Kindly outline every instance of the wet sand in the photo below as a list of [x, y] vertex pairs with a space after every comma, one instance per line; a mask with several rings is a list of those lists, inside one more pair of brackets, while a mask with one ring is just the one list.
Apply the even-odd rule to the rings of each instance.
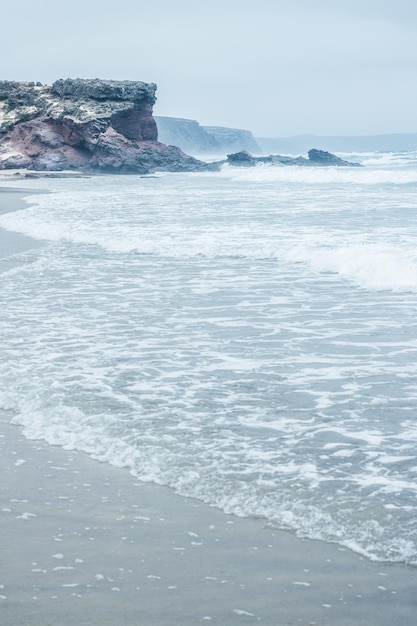
[[82, 453], [50, 446], [43, 442], [26, 440], [18, 427], [10, 424], [11, 415], [2, 412], [0, 419], [0, 457], [2, 481], [0, 508], [0, 613], [2, 626], [33, 625], [65, 626], [74, 624], [94, 626], [127, 625], [191, 625], [205, 623], [224, 625], [234, 624], [372, 626], [410, 625], [414, 623], [417, 606], [417, 568], [376, 563], [335, 545], [297, 538], [293, 534], [266, 528], [262, 520], [235, 518], [200, 502], [178, 496], [167, 488], [139, 482], [125, 470], [97, 462]]
[[[267, 528], [262, 520], [235, 518], [200, 502], [178, 496], [167, 488], [139, 482], [125, 470], [97, 462], [82, 453], [50, 446], [43, 442], [27, 440], [18, 426], [11, 425], [11, 413], [0, 412], [0, 626], [131, 626], [188, 626], [205, 623], [227, 626], [237, 624], [345, 626], [410, 626], [415, 623], [417, 607], [417, 567], [376, 563], [335, 545], [298, 538], [290, 533]], [[0, 231], [0, 249], [4, 257], [19, 251], [14, 234]], [[20, 193], [1, 191], [0, 203], [9, 211], [12, 202], [22, 202]], [[25, 237], [26, 250], [40, 244]]]
[[[40, 247], [42, 242], [32, 239], [21, 234], [8, 231], [0, 228], [0, 272], [8, 270], [20, 264], [20, 259], [16, 256], [33, 249]], [[23, 198], [40, 192], [30, 189], [6, 186], [0, 179], [0, 215], [2, 214], [27, 208], [28, 202]]]

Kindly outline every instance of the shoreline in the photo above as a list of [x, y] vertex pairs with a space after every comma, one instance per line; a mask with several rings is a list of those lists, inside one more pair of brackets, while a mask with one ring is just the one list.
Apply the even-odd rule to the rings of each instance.
[[67, 626], [74, 624], [94, 626], [127, 625], [189, 626], [205, 622], [222, 625], [259, 622], [270, 626], [291, 624], [332, 626], [412, 624], [417, 606], [417, 569], [406, 565], [373, 562], [337, 545], [299, 538], [290, 533], [265, 527], [262, 520], [234, 517], [201, 502], [179, 496], [168, 488], [138, 481], [127, 470], [95, 461], [82, 452], [65, 450], [40, 441], [27, 440], [18, 427], [10, 424], [11, 414], [0, 413], [0, 442], [3, 485], [1, 492], [1, 536], [0, 601], [2, 625]]
[[[0, 273], [12, 269], [22, 263], [18, 255], [43, 246], [43, 242], [32, 238], [22, 234], [6, 230], [0, 227]], [[48, 192], [20, 187], [7, 187], [0, 184], [0, 215], [7, 213], [24, 209], [30, 207], [30, 202], [24, 199], [28, 196]], [[0, 182], [4, 182], [1, 177]]]
[[[0, 411], [0, 469], [3, 477], [0, 494], [0, 613], [2, 626], [171, 626], [189, 626], [206, 623], [228, 626], [259, 623], [268, 626], [311, 625], [326, 626], [388, 626], [413, 623], [417, 606], [417, 567], [374, 562], [338, 545], [300, 538], [291, 533], [266, 527], [262, 520], [234, 517], [202, 502], [178, 496], [169, 488], [139, 481], [125, 469], [98, 462], [82, 453], [26, 439], [20, 427], [11, 424], [12, 413]], [[18, 255], [44, 244], [28, 237], [0, 229], [0, 270], [21, 262]], [[36, 192], [19, 187], [13, 190], [0, 187], [0, 213], [27, 207], [24, 197]]]

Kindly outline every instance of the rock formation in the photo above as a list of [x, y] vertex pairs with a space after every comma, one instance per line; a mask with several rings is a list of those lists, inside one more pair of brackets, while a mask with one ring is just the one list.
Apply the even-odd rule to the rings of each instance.
[[312, 149], [308, 151], [308, 159], [310, 162], [312, 164], [320, 166], [340, 166], [357, 167], [361, 167], [360, 164], [352, 162], [347, 161], [329, 152], [321, 150], [316, 149]]
[[331, 153], [325, 151], [314, 149], [308, 151], [308, 159], [301, 157], [293, 157], [278, 155], [274, 155], [255, 157], [246, 151], [242, 151], [227, 155], [227, 159], [226, 163], [233, 166], [242, 167], [250, 167], [262, 163], [280, 166], [334, 166], [357, 167], [361, 167], [360, 164], [347, 161], [342, 159]]
[[[131, 81], [60, 79], [50, 87], [37, 83], [0, 81], [0, 169], [26, 169], [44, 172], [67, 170], [89, 172], [146, 174], [156, 171], [188, 172], [217, 170], [225, 163], [241, 166], [251, 166], [261, 162], [276, 165], [357, 166], [321, 150], [309, 150], [308, 159], [273, 155], [266, 157], [254, 157], [245, 150], [228, 155], [227, 161], [206, 163], [186, 154], [177, 146], [179, 135], [174, 137], [173, 146], [158, 142], [158, 129], [152, 113], [155, 100], [156, 84]], [[196, 140], [204, 143], [207, 152], [218, 152], [238, 141], [257, 147], [251, 132], [219, 127], [202, 127], [196, 122], [171, 118], [157, 118], [180, 122], [190, 135], [189, 141]]]
[[393, 134], [362, 136], [326, 136], [304, 135], [276, 138], [256, 138], [257, 143], [259, 144], [264, 154], [279, 152], [286, 154], [296, 154], [306, 152], [312, 145], [318, 146], [323, 150], [333, 152], [345, 152], [349, 153], [372, 152], [400, 152], [413, 151], [417, 150], [417, 133], [410, 133], [408, 134]]
[[24, 168], [39, 171], [64, 170], [79, 170], [89, 172], [124, 173], [149, 173], [157, 170], [174, 171], [201, 171], [213, 167], [185, 154], [176, 146], [167, 146], [159, 142], [156, 124], [152, 114], [156, 88], [156, 84], [131, 81], [123, 81], [71, 79], [59, 79], [51, 87], [36, 83], [0, 81], [0, 169]]

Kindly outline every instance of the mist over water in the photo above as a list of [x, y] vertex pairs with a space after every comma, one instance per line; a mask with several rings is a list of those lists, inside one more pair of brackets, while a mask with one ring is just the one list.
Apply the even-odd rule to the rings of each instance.
[[170, 485], [180, 494], [196, 497], [241, 516], [261, 515], [273, 526], [291, 529], [305, 536], [338, 542], [375, 559], [417, 563], [416, 493], [417, 489], [417, 323], [415, 313], [417, 286], [417, 154], [363, 155], [364, 168], [224, 168], [221, 172], [204, 174], [160, 174], [156, 178], [116, 177], [48, 181], [53, 193], [33, 197], [34, 207], [0, 216], [0, 226], [45, 240], [45, 246], [20, 257], [24, 264], [0, 275], [2, 298], [0, 328], [4, 349], [0, 370], [0, 407], [12, 409], [27, 436], [86, 451], [100, 460], [127, 467], [140, 479]]

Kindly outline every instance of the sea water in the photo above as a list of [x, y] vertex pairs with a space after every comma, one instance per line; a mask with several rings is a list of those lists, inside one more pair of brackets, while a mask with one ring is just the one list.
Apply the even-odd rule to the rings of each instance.
[[21, 255], [0, 277], [1, 309], [0, 408], [11, 410], [27, 436], [87, 452], [98, 460], [129, 468], [138, 479], [168, 485], [183, 495], [198, 498], [239, 516], [259, 516], [272, 526], [296, 531], [301, 536], [337, 542], [373, 559], [417, 563], [417, 153], [360, 155], [364, 168], [255, 167], [247, 169], [223, 168], [219, 173], [159, 174], [152, 176], [108, 176], [30, 182], [31, 187], [49, 188], [50, 194], [32, 196], [30, 208], [0, 216], [0, 227], [44, 240], [43, 246]]

